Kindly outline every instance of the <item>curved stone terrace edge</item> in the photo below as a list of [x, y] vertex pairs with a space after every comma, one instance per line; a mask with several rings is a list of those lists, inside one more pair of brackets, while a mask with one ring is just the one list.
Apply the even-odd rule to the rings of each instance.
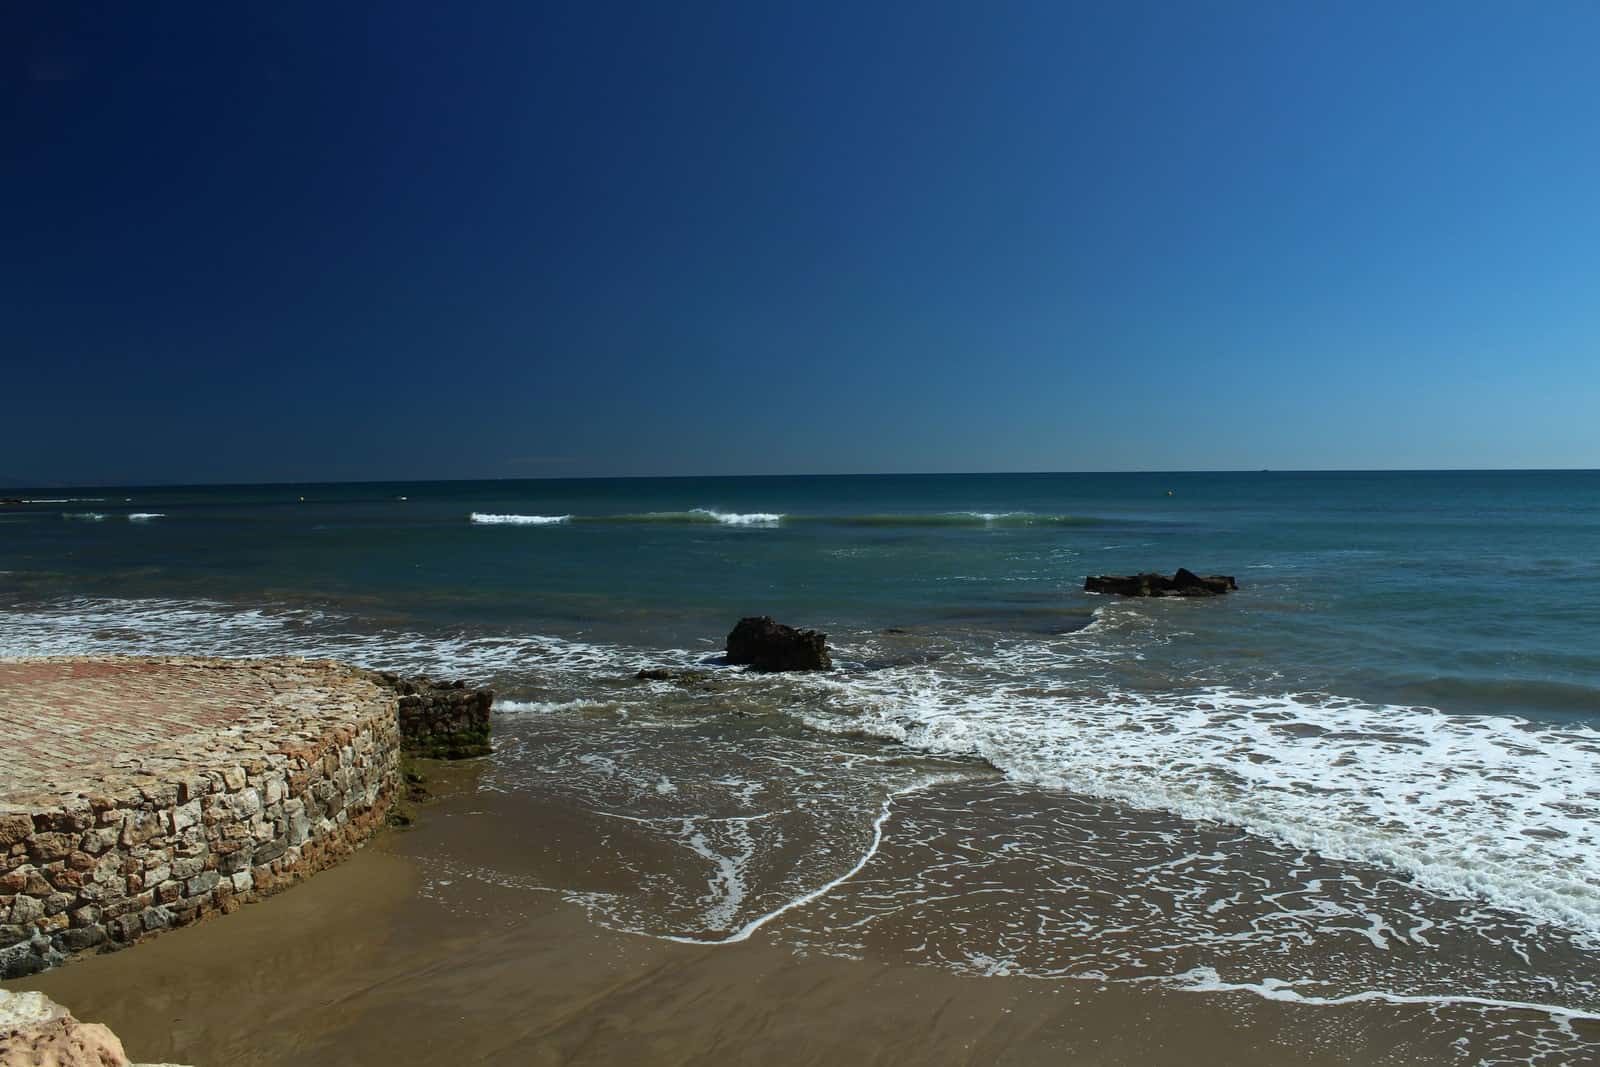
[[55, 657], [0, 659], [0, 978], [30, 975], [91, 947], [118, 947], [274, 892], [346, 857], [380, 826], [401, 784], [401, 740], [396, 693], [369, 672], [335, 662], [294, 659], [238, 660], [185, 657]]

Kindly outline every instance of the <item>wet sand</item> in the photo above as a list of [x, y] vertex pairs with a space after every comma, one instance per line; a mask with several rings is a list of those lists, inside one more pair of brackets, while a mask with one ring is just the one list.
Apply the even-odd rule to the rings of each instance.
[[[554, 893], [476, 882], [444, 899], [428, 889], [427, 864], [444, 848], [505, 849], [509, 837], [539, 836], [540, 821], [499, 828], [482, 814], [496, 802], [475, 790], [470, 769], [458, 769], [413, 831], [384, 834], [345, 865], [231, 916], [176, 931], [122, 953], [93, 957], [11, 986], [45, 991], [86, 1019], [108, 1023], [137, 1058], [215, 1065], [560, 1063], [975, 1064], [1363, 1064], [1453, 1060], [1446, 1040], [1429, 1050], [1396, 1038], [1411, 1029], [1411, 1009], [1386, 1004], [1320, 1008], [1268, 1002], [1244, 993], [1194, 994], [1143, 986], [965, 976], [896, 961], [805, 955], [768, 928], [739, 943], [716, 946], [682, 944], [608, 929]], [[517, 849], [532, 884], [560, 884], [574, 872], [558, 850]], [[558, 838], [581, 829], [582, 814], [551, 805], [543, 823]]]

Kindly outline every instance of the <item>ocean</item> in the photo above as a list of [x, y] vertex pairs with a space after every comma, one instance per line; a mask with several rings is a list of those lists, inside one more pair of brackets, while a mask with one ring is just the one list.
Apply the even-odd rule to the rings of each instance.
[[[565, 895], [600, 924], [644, 936], [718, 945], [765, 936], [800, 953], [890, 959], [1003, 980], [1132, 984], [1305, 1005], [1386, 1004], [1409, 1019], [1397, 1062], [1577, 1063], [1600, 1055], [1600, 472], [1256, 472], [555, 480], [5, 491], [25, 502], [0, 506], [0, 654], [139, 653], [324, 656], [487, 683], [498, 690], [497, 747], [476, 784], [486, 806], [515, 821], [534, 798], [585, 814], [590, 832], [550, 831], [572, 860], [566, 882], [526, 888]], [[828, 674], [759, 676], [718, 663], [727, 629], [751, 613], [827, 632], [837, 668]], [[1085, 575], [1179, 568], [1236, 576], [1239, 592], [1216, 599], [1125, 600], [1083, 593]], [[527, 873], [480, 855], [433, 857], [431, 891], [445, 904], [474, 882], [516, 888]], [[638, 669], [662, 666], [705, 672], [679, 682], [635, 680]]]

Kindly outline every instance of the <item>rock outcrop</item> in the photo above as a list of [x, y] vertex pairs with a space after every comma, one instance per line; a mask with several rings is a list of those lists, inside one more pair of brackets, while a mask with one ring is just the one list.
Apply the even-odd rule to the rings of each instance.
[[1122, 576], [1105, 575], [1087, 577], [1084, 586], [1086, 592], [1138, 597], [1182, 596], [1186, 597], [1222, 595], [1238, 588], [1236, 580], [1231, 576], [1201, 576], [1180, 567], [1172, 577], [1151, 573]]
[[[12, 993], [0, 988], [0, 1067], [141, 1067], [131, 1064], [120, 1040], [103, 1024], [80, 1022], [64, 1007], [38, 992]], [[144, 1065], [148, 1067], [177, 1067], [173, 1065]]]
[[731, 664], [748, 664], [760, 671], [797, 671], [830, 669], [832, 665], [826, 646], [826, 635], [813, 630], [799, 630], [777, 622], [768, 616], [742, 618], [726, 638], [727, 661]]
[[490, 714], [495, 693], [488, 688], [470, 688], [460, 681], [436, 682], [425, 676], [406, 678], [390, 672], [373, 672], [374, 680], [397, 694], [399, 724], [403, 749], [408, 754], [429, 758], [456, 759], [487, 755], [492, 751], [490, 740]]

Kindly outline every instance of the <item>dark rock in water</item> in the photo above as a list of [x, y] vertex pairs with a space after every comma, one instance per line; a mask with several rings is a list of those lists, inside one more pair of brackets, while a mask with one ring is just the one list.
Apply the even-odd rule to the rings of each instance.
[[832, 664], [826, 648], [826, 635], [813, 630], [798, 630], [763, 616], [742, 618], [728, 636], [726, 643], [727, 661], [731, 664], [749, 664], [761, 671], [831, 670]]
[[668, 682], [686, 689], [692, 688], [708, 691], [717, 691], [723, 687], [711, 672], [691, 669], [671, 668], [646, 668], [639, 671], [634, 675], [635, 679], [643, 681], [659, 681]]
[[24, 503], [23, 499], [17, 498], [0, 498], [0, 505], [20, 505]]
[[1233, 576], [1214, 575], [1208, 576], [1200, 576], [1184, 568], [1178, 568], [1172, 581], [1179, 595], [1221, 595], [1238, 588], [1237, 582]]
[[1180, 567], [1172, 577], [1151, 573], [1124, 576], [1108, 575], [1086, 577], [1084, 591], [1089, 592], [1138, 597], [1187, 596], [1212, 596], [1221, 595], [1238, 588], [1236, 580], [1231, 576], [1201, 576]]
[[708, 672], [689, 669], [667, 668], [646, 668], [639, 671], [633, 676], [638, 680], [666, 681], [696, 683], [704, 680], [709, 677]]
[[455, 759], [486, 755], [491, 752], [489, 715], [495, 694], [488, 688], [468, 688], [463, 681], [436, 682], [425, 676], [406, 678], [390, 672], [371, 672], [372, 680], [396, 692], [403, 751], [428, 758]]

